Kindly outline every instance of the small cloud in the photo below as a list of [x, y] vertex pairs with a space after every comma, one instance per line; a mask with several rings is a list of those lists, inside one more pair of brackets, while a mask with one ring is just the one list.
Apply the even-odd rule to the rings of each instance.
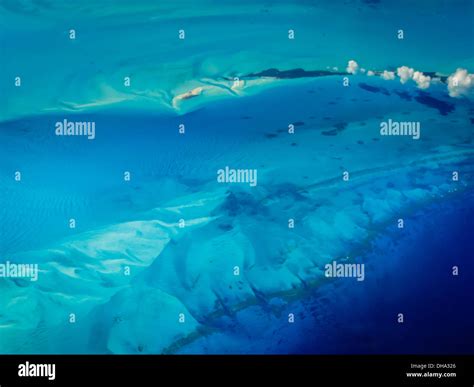
[[382, 74], [379, 76], [385, 80], [391, 80], [395, 79], [395, 73], [390, 71], [384, 70]]
[[374, 76], [375, 74], [372, 70], [368, 70], [370, 71], [367, 71], [367, 76]]
[[448, 91], [450, 96], [453, 97], [467, 96], [471, 91], [470, 89], [474, 87], [474, 74], [469, 74], [466, 69], [458, 68], [455, 73], [451, 74], [448, 78], [447, 83], [448, 81]]
[[334, 71], [338, 71], [338, 67], [333, 67], [332, 70]]
[[402, 66], [397, 69], [397, 74], [400, 79], [400, 82], [403, 84], [410, 80], [412, 80], [417, 84], [418, 88], [422, 89], [426, 89], [430, 86], [431, 82], [431, 77], [426, 75], [419, 71], [416, 71], [412, 68], [406, 66]]
[[359, 68], [359, 66], [357, 62], [353, 60], [349, 60], [348, 65], [346, 69], [347, 72], [351, 74], [355, 74], [358, 72]]
[[413, 68], [410, 68], [406, 66], [402, 66], [397, 69], [397, 74], [400, 78], [400, 82], [403, 84], [407, 82], [409, 80], [413, 78], [414, 70]]
[[431, 78], [430, 76], [425, 76], [422, 72], [418, 71], [415, 71], [413, 75], [413, 79], [417, 84], [417, 86], [421, 89], [426, 89], [430, 86]]
[[365, 68], [361, 68], [360, 71], [361, 73], [365, 73], [366, 71], [366, 69]]

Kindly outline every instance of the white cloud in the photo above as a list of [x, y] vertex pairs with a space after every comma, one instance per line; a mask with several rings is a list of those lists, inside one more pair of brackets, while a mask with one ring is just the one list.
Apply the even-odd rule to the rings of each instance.
[[390, 71], [384, 70], [382, 74], [379, 76], [385, 80], [391, 80], [395, 79], [395, 73]]
[[376, 74], [371, 70], [370, 69], [367, 73], [367, 76], [373, 76]]
[[346, 69], [347, 72], [351, 74], [356, 74], [359, 69], [359, 66], [357, 62], [353, 60], [349, 60], [348, 65]]
[[474, 87], [474, 74], [469, 74], [466, 69], [458, 68], [455, 73], [451, 74], [448, 78], [448, 92], [451, 97], [459, 97], [464, 95], [468, 95], [470, 93], [470, 89]]
[[430, 76], [425, 76], [422, 72], [418, 71], [415, 71], [413, 75], [413, 79], [417, 84], [417, 86], [421, 89], [426, 89], [430, 86], [431, 78]]
[[422, 72], [416, 71], [412, 68], [406, 66], [402, 66], [397, 69], [397, 74], [400, 78], [400, 82], [403, 84], [410, 80], [410, 79], [414, 81], [420, 89], [426, 89], [430, 86], [431, 82], [431, 77], [423, 74]]
[[408, 80], [413, 78], [414, 70], [413, 68], [410, 68], [406, 66], [402, 66], [397, 69], [397, 74], [400, 78], [400, 82], [403, 84], [407, 82]]
[[366, 71], [366, 69], [365, 68], [361, 68], [360, 71], [361, 73], [365, 73]]

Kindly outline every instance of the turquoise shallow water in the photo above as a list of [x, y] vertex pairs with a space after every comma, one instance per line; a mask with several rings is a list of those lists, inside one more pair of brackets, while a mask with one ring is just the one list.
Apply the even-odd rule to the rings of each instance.
[[[80, 6], [62, 2], [0, 2], [2, 71], [0, 79], [0, 253], [2, 261], [39, 264], [39, 280], [0, 278], [0, 353], [259, 353], [434, 352], [453, 351], [453, 327], [467, 336], [471, 314], [460, 324], [472, 281], [470, 223], [462, 216], [472, 205], [474, 105], [469, 91], [456, 98], [449, 95], [446, 78], [460, 67], [472, 73], [472, 4], [468, 2], [419, 2], [415, 7], [401, 2], [351, 2], [345, 9], [338, 4], [303, 2], [162, 3], [96, 2]], [[410, 294], [429, 291], [435, 280], [441, 281], [449, 294], [458, 299], [450, 314], [431, 322], [435, 301], [420, 309], [406, 301]], [[367, 281], [360, 283], [350, 278], [326, 279], [323, 265], [334, 260], [366, 263]], [[430, 73], [433, 80], [428, 89], [420, 89], [414, 81], [383, 80], [379, 72], [404, 65]], [[257, 186], [217, 182], [216, 172], [225, 167], [258, 170]], [[64, 120], [95, 122], [95, 138], [55, 135], [55, 124]], [[421, 123], [421, 137], [380, 135], [380, 123], [390, 120]], [[426, 230], [449, 227], [460, 232], [443, 234], [445, 243], [457, 246], [437, 254], [439, 245], [431, 244]], [[395, 317], [404, 306], [410, 319], [406, 341], [398, 342]], [[432, 323], [431, 335], [447, 332], [437, 345], [425, 346], [426, 335], [415, 336]], [[349, 59], [377, 73], [373, 76], [345, 73]], [[445, 277], [455, 263], [464, 269], [460, 286]], [[407, 275], [406, 260], [419, 258], [422, 267]], [[393, 230], [400, 217], [406, 219], [407, 228]], [[405, 28], [406, 40], [396, 40], [396, 29]], [[446, 266], [433, 273], [428, 267], [439, 262]], [[76, 28], [76, 40], [68, 40], [68, 29]], [[186, 40], [177, 39], [177, 30], [184, 28]], [[287, 39], [288, 29], [295, 29], [295, 41]], [[425, 217], [436, 217], [436, 225], [427, 225]], [[131, 77], [131, 87], [123, 86], [124, 76]], [[296, 323], [287, 322], [290, 312], [297, 316]], [[359, 318], [352, 329], [345, 320]], [[131, 172], [131, 181], [124, 181], [124, 171]], [[288, 228], [288, 219], [295, 219], [295, 228]], [[70, 218], [77, 220], [75, 229], [69, 227]], [[20, 73], [21, 87], [12, 81]], [[473, 351], [467, 343], [459, 352]], [[371, 321], [363, 325], [361, 313]], [[187, 134], [178, 134], [183, 123]], [[375, 294], [385, 295], [386, 305]], [[21, 182], [13, 177], [21, 170]], [[450, 28], [438, 28], [445, 21]]]
[[[167, 109], [176, 95], [202, 85], [202, 81], [208, 79], [215, 82], [223, 77], [241, 76], [270, 68], [318, 70], [336, 67], [343, 71], [349, 60], [354, 59], [368, 70], [384, 70], [406, 65], [425, 72], [436, 71], [448, 75], [461, 67], [472, 71], [473, 31], [471, 20], [473, 4], [468, 1], [420, 1], [415, 5], [408, 1], [382, 3], [357, 1], [348, 2], [343, 8], [338, 2], [295, 2], [291, 1], [261, 2], [213, 1], [160, 3], [144, 1], [135, 3], [103, 1], [71, 5], [61, 1], [43, 3], [23, 2], [4, 2], [0, 18], [4, 21], [1, 33], [2, 71], [5, 75], [0, 81], [3, 116], [10, 118], [22, 115], [67, 108], [74, 109], [115, 104], [146, 106], [153, 110]], [[19, 74], [23, 75], [24, 88], [16, 88], [10, 80]], [[134, 79], [129, 89], [123, 86], [125, 75]], [[187, 32], [186, 39], [179, 41], [177, 32], [182, 29]], [[406, 39], [397, 39], [398, 29], [403, 29]], [[295, 32], [295, 40], [287, 39], [290, 28]], [[74, 40], [68, 39], [71, 28], [77, 33]]]

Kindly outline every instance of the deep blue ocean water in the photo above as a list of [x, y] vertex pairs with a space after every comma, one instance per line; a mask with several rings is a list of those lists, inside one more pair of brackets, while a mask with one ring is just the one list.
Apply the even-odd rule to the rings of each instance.
[[[370, 262], [368, 270], [372, 272], [371, 278], [362, 286], [353, 282], [337, 290], [329, 291], [330, 307], [326, 308], [335, 322], [325, 337], [316, 336], [315, 340], [303, 345], [299, 350], [310, 353], [413, 353], [417, 354], [472, 353], [474, 346], [474, 337], [471, 328], [474, 322], [472, 283], [474, 270], [472, 258], [474, 251], [474, 243], [472, 239], [473, 221], [473, 195], [471, 191], [446, 203], [436, 204], [417, 212], [407, 220], [409, 236], [399, 237], [400, 230], [392, 230], [373, 243], [372, 250], [365, 259]], [[394, 309], [403, 312], [405, 321], [400, 325], [393, 313]], [[459, 266], [459, 276], [452, 276], [453, 266]], [[387, 262], [383, 266], [376, 263], [382, 259]]]

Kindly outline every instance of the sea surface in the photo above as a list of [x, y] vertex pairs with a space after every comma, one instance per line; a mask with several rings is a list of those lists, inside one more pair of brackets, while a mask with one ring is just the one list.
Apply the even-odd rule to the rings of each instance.
[[[0, 278], [0, 353], [239, 353], [345, 354], [350, 353], [474, 353], [474, 297], [474, 101], [471, 88], [449, 89], [449, 77], [461, 68], [474, 79], [473, 3], [469, 1], [192, 1], [3, 1], [0, 5], [0, 263], [38, 264], [38, 278]], [[326, 263], [364, 264], [366, 278], [327, 278]], [[55, 135], [57, 122], [94, 122], [94, 138]], [[381, 135], [380, 124], [388, 121], [420, 123], [420, 136]], [[218, 182], [218, 170], [227, 168], [257, 171], [257, 182]], [[427, 89], [413, 80], [401, 82], [396, 70], [404, 65], [431, 77]], [[351, 59], [359, 65], [354, 73], [347, 68]]]

